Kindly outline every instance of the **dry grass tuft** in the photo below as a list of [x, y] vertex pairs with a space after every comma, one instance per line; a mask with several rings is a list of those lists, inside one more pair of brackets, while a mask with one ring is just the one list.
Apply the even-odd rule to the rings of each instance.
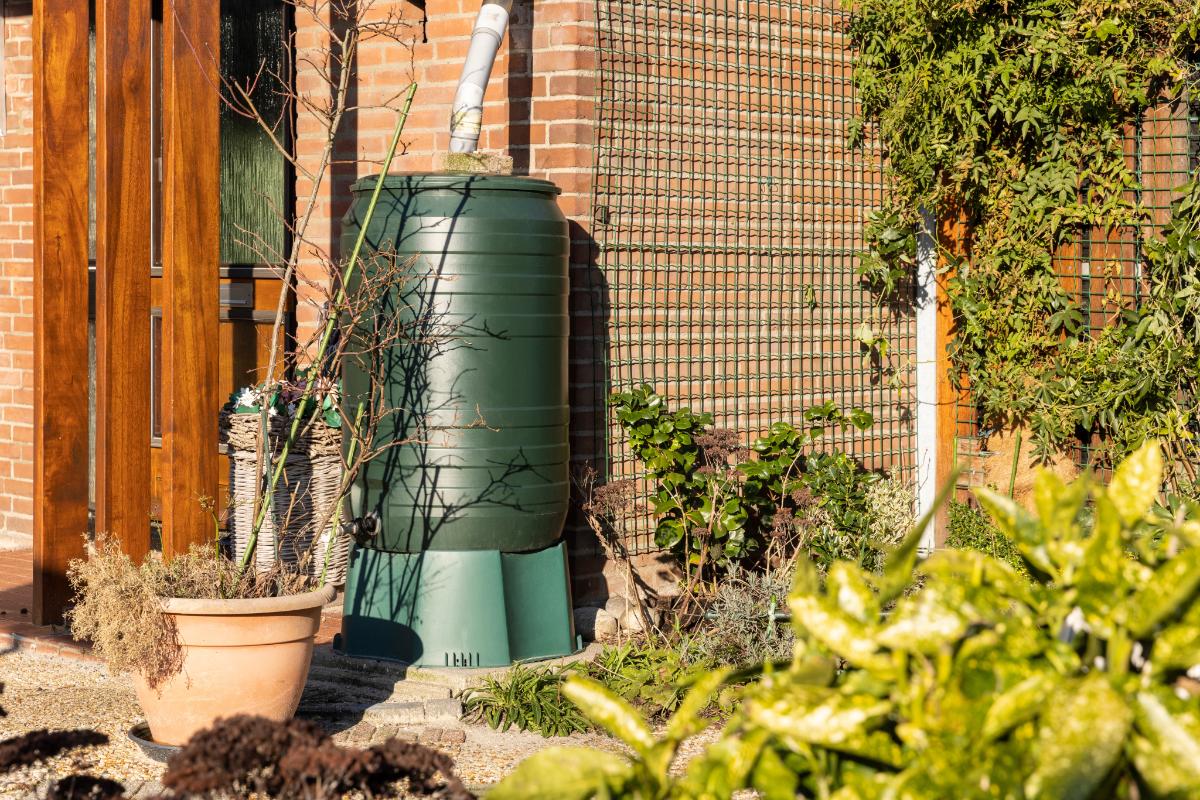
[[301, 593], [312, 588], [308, 575], [289, 571], [282, 565], [258, 575], [252, 569], [239, 574], [238, 566], [208, 546], [194, 545], [190, 551], [165, 562], [152, 553], [138, 566], [111, 538], [99, 537], [88, 558], [72, 561], [68, 575], [76, 594], [74, 607], [67, 612], [73, 638], [91, 641], [94, 650], [115, 671], [141, 672], [153, 688], [179, 672], [182, 656], [172, 618], [162, 613], [162, 598], [227, 599], [269, 597]]

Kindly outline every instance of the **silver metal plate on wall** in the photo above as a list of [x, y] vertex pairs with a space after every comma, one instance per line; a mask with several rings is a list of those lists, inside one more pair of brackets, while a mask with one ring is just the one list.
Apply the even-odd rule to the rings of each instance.
[[220, 284], [220, 290], [219, 301], [221, 306], [227, 308], [254, 308], [254, 286], [252, 282], [238, 282], [234, 283]]

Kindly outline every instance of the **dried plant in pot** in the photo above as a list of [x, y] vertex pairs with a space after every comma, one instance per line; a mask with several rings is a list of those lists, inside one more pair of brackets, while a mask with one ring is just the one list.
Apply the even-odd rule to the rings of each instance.
[[191, 551], [165, 562], [153, 554], [137, 565], [113, 540], [100, 537], [88, 558], [72, 562], [69, 574], [77, 599], [68, 615], [73, 637], [88, 640], [112, 670], [130, 674], [155, 743], [179, 745], [220, 718], [245, 713], [283, 722], [293, 717], [306, 681], [322, 608], [335, 597], [330, 585], [316, 586], [308, 574], [282, 567], [262, 573], [242, 569], [212, 545], [194, 546]]

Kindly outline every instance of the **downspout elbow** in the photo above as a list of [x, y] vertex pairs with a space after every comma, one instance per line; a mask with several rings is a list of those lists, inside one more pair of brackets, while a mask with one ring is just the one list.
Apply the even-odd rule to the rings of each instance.
[[498, 50], [506, 32], [513, 0], [484, 0], [477, 17], [452, 108], [450, 151], [456, 153], [470, 153], [476, 150], [482, 125], [483, 99]]

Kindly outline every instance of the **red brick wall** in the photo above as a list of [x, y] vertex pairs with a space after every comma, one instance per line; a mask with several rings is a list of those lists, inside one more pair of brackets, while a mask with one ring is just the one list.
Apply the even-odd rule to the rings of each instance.
[[[32, 533], [33, 449], [32, 408], [33, 395], [32, 174], [32, 74], [31, 3], [26, 0], [6, 0], [2, 3], [5, 70], [5, 135], [0, 136], [0, 533], [24, 538]], [[82, 403], [86, 403], [87, 385], [85, 380], [77, 386]]]
[[[595, 84], [594, 11], [592, 0], [518, 0], [488, 88], [480, 148], [511, 155], [515, 173], [553, 180], [563, 191], [559, 205], [572, 223], [572, 452], [575, 463], [596, 461], [596, 411], [603, 388], [589, 343], [592, 310], [598, 305], [588, 295], [596, 258], [589, 232]], [[404, 151], [392, 170], [435, 170], [448, 146], [450, 108], [478, 6], [477, 0], [428, 0], [424, 11], [405, 0], [376, 0], [378, 13], [398, 12], [411, 23], [411, 49], [381, 39], [364, 43], [352, 102], [365, 107], [349, 116], [340, 141], [338, 157], [349, 162], [336, 166], [318, 198], [309, 235], [313, 243], [301, 277], [318, 281], [324, 274], [320, 259], [337, 252], [338, 221], [349, 203], [349, 185], [360, 176], [375, 173], [394, 124], [394, 113], [367, 107], [388, 101], [414, 79], [420, 85], [404, 137]], [[0, 532], [29, 535], [32, 525], [32, 151], [32, 112], [30, 4], [27, 0], [0, 0], [5, 3], [6, 108], [8, 133], [0, 141]], [[604, 562], [590, 535], [571, 527], [572, 570], [578, 594], [604, 597]], [[321, 27], [297, 12], [298, 89], [319, 97], [321, 85], [312, 63], [305, 63], [328, 44]], [[312, 161], [320, 151], [323, 133], [312, 117], [301, 114], [297, 124], [298, 152]], [[316, 291], [303, 291], [298, 313], [300, 327], [311, 327], [320, 315]], [[309, 185], [301, 178], [295, 187], [299, 204], [308, 195]]]

